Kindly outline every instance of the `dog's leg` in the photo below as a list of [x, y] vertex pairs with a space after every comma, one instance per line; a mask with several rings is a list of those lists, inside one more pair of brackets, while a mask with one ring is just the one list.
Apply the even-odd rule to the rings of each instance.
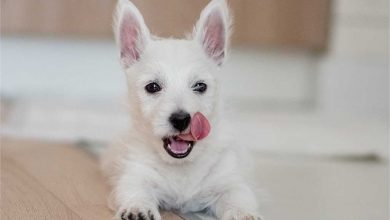
[[253, 193], [246, 184], [241, 184], [235, 187], [230, 190], [226, 191], [221, 195], [212, 208], [213, 208], [218, 220], [261, 220], [261, 218], [257, 212], [257, 205], [256, 200]]
[[116, 211], [115, 220], [162, 220], [158, 210], [158, 203], [157, 199], [153, 196], [151, 188], [148, 184], [148, 180], [143, 176], [139, 174], [129, 173], [124, 173], [118, 180], [116, 185], [114, 189], [114, 201], [116, 205]]

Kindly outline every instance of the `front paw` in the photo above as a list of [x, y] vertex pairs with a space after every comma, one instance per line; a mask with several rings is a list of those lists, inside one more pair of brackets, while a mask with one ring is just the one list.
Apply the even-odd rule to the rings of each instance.
[[161, 220], [160, 213], [159, 215], [158, 211], [154, 211], [151, 209], [132, 208], [129, 208], [125, 209], [121, 209], [117, 214], [115, 219], [118, 220]]

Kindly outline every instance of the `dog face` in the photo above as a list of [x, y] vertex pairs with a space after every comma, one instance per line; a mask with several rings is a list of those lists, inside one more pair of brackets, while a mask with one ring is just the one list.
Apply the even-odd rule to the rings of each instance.
[[[196, 114], [202, 115], [196, 118], [202, 130], [209, 122], [212, 126], [218, 99], [215, 75], [224, 61], [228, 43], [229, 20], [227, 4], [223, 1], [217, 0], [211, 1], [202, 12], [200, 18], [195, 27], [192, 39], [159, 39], [152, 37], [144, 22], [143, 17], [134, 5], [126, 0], [121, 0], [118, 5], [115, 28], [116, 39], [120, 49], [120, 59], [128, 80], [130, 104], [135, 129], [158, 151], [162, 158], [171, 162], [180, 159], [187, 160], [194, 157], [201, 148], [194, 145], [201, 145], [202, 141], [182, 139], [180, 135], [191, 133]], [[192, 152], [191, 157], [187, 157]]]

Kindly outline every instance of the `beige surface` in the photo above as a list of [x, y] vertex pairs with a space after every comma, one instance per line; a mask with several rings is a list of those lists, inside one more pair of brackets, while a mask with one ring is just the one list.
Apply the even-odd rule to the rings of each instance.
[[262, 202], [261, 209], [265, 219], [276, 220], [389, 220], [389, 174], [388, 163], [384, 161], [368, 160], [364, 160], [357, 158], [346, 158], [338, 160], [334, 159], [295, 157], [269, 157], [267, 160], [264, 154], [262, 157], [256, 161], [256, 174], [255, 185], [263, 192], [258, 192], [258, 197]]
[[[88, 220], [93, 219], [112, 219], [113, 213], [106, 207], [106, 200], [108, 195], [109, 189], [99, 171], [96, 159], [82, 151], [66, 144], [50, 143], [46, 143], [34, 141], [18, 141], [2, 138], [1, 145], [1, 190], [2, 194], [1, 199], [1, 219], [84, 219]], [[182, 219], [168, 213], [164, 213], [162, 219]]]
[[[290, 157], [278, 157], [256, 153], [256, 170], [254, 184], [258, 198], [261, 203], [261, 212], [266, 219], [283, 220], [387, 220], [389, 216], [389, 188], [388, 162], [373, 160], [362, 160], [358, 158], [346, 158], [338, 160]], [[106, 208], [106, 199], [108, 192], [108, 188], [100, 175], [95, 159], [86, 153], [66, 144], [35, 142], [37, 141], [17, 141], [3, 138], [2, 143], [1, 180], [1, 219], [110, 219], [113, 214]], [[181, 219], [172, 215], [164, 213], [164, 219]], [[185, 216], [186, 219], [195, 219], [194, 216]]]
[[[328, 28], [330, 13], [330, 0], [228, 0], [234, 17], [232, 42], [236, 45], [291, 47], [318, 50], [324, 49], [328, 41]], [[199, 17], [199, 13], [209, 0], [193, 1], [174, 0], [166, 1], [157, 1], [133, 0], [134, 4], [138, 6], [152, 32], [166, 37], [171, 36], [182, 36], [183, 30], [191, 32], [194, 24]]]
[[[235, 32], [233, 36], [233, 43], [239, 45], [247, 45], [287, 47], [311, 49], [316, 50], [324, 49], [327, 45], [329, 16], [330, 12], [330, 0], [234, 0], [229, 0], [235, 18], [234, 23]], [[115, 0], [85, 0], [81, 1], [73, 0], [1, 0], [2, 5], [1, 9], [2, 29], [5, 33], [32, 33], [56, 35], [73, 35], [108, 36], [112, 35], [111, 23]], [[198, 18], [201, 10], [210, 0], [171, 0], [167, 1], [147, 0], [132, 0], [144, 16], [147, 24], [153, 33], [163, 37], [178, 36], [182, 37], [184, 32], [191, 32], [193, 26]]]

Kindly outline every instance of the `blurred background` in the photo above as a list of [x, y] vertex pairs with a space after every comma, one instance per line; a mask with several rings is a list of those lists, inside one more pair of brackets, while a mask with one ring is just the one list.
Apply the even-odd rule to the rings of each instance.
[[[384, 0], [229, 0], [234, 16], [234, 30], [231, 54], [220, 78], [223, 97], [234, 119], [231, 123], [239, 126], [238, 136], [242, 136], [242, 143], [251, 147], [259, 159], [259, 185], [269, 192], [269, 201], [264, 202], [264, 212], [272, 219], [373, 219], [384, 220], [388, 218], [388, 171], [387, 167], [389, 138], [389, 2]], [[58, 141], [106, 144], [125, 131], [129, 125], [126, 110], [126, 89], [125, 78], [118, 61], [118, 52], [114, 44], [111, 28], [114, 0], [1, 0], [1, 134], [8, 137]], [[207, 0], [171, 0], [167, 1], [147, 0], [133, 0], [134, 4], [139, 8], [153, 34], [165, 37], [182, 37], [191, 30]]]

